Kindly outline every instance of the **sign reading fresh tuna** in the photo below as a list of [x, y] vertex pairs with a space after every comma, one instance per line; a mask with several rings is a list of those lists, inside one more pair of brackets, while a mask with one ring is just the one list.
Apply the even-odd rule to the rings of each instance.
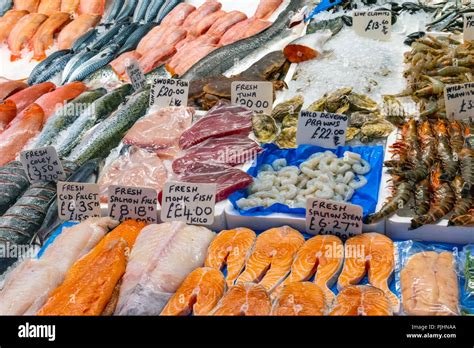
[[361, 206], [327, 200], [316, 198], [310, 198], [307, 200], [306, 221], [306, 230], [309, 234], [318, 235], [325, 235], [329, 234], [338, 236], [343, 240], [362, 233], [363, 221], [363, 210]]
[[381, 40], [386, 41], [390, 40], [391, 36], [392, 27], [391, 22], [391, 11], [354, 11], [353, 18], [353, 26], [356, 33], [361, 36], [377, 40]]
[[152, 88], [150, 96], [150, 107], [154, 106], [158, 108], [187, 106], [188, 97], [189, 91], [189, 81], [185, 80], [175, 79], [163, 79], [155, 78], [152, 83]]
[[234, 81], [231, 86], [231, 101], [235, 104], [244, 106], [259, 114], [271, 114], [273, 106], [273, 84], [270, 82], [256, 82]]
[[58, 206], [58, 214], [61, 219], [65, 221], [82, 221], [92, 217], [101, 217], [101, 211], [99, 197], [99, 186], [95, 184], [66, 182], [58, 182], [57, 188]]
[[474, 41], [474, 13], [469, 13], [464, 15], [464, 29], [463, 31], [464, 41]]
[[446, 113], [447, 117], [451, 119], [462, 120], [474, 117], [474, 85], [473, 81], [468, 83], [460, 84], [446, 86], [444, 95], [445, 97]]
[[140, 222], [153, 223], [157, 223], [157, 212], [158, 196], [156, 190], [148, 188], [129, 187], [110, 185], [108, 193], [109, 200], [108, 201], [109, 216], [119, 221], [123, 221], [129, 219], [134, 219]]
[[55, 148], [51, 146], [47, 147], [39, 148], [21, 152], [20, 156], [20, 160], [28, 177], [28, 178], [31, 183], [40, 182], [48, 182], [52, 181], [65, 180], [66, 178], [62, 164], [59, 159]]
[[348, 120], [348, 116], [323, 112], [317, 112], [301, 111], [298, 121], [297, 133], [296, 140], [298, 145], [314, 145], [330, 149], [334, 149], [340, 146], [344, 146], [346, 139], [346, 132]]
[[216, 184], [195, 184], [189, 183], [167, 182], [164, 187], [163, 192], [161, 216], [162, 221], [181, 221], [189, 224], [204, 225], [212, 225], [214, 221], [214, 212], [216, 200]]

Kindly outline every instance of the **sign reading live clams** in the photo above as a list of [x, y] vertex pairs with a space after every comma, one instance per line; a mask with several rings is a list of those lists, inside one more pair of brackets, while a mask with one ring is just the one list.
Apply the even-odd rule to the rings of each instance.
[[108, 203], [109, 216], [121, 222], [128, 219], [133, 219], [150, 224], [157, 222], [157, 212], [158, 196], [156, 190], [149, 188], [129, 187], [110, 185], [108, 191], [109, 198]]
[[391, 22], [391, 11], [354, 11], [353, 16], [353, 26], [356, 33], [360, 36], [378, 40], [386, 41], [390, 40], [391, 36], [392, 27]]
[[65, 182], [58, 182], [57, 188], [58, 206], [58, 214], [61, 220], [66, 221], [82, 221], [91, 217], [101, 217], [101, 212], [99, 196], [99, 186], [96, 184]]
[[214, 213], [216, 198], [216, 184], [200, 184], [171, 182], [166, 182], [163, 191], [161, 218], [162, 221], [181, 221], [189, 224], [204, 225], [212, 225], [214, 221]]
[[464, 14], [464, 32], [463, 30], [464, 41], [474, 41], [474, 11], [470, 13]]
[[233, 104], [241, 105], [244, 106], [258, 114], [265, 114], [270, 115], [273, 107], [273, 84], [270, 82], [254, 81], [234, 81], [231, 85], [231, 100]]
[[39, 148], [21, 152], [20, 156], [20, 160], [27, 175], [30, 183], [45, 181], [48, 182], [56, 182], [59, 180], [65, 180], [66, 176], [61, 162], [59, 159], [55, 148], [51, 146], [47, 147]]
[[133, 59], [129, 59], [126, 64], [126, 72], [133, 87], [135, 91], [137, 91], [143, 89], [146, 85], [146, 78], [137, 60]]
[[297, 133], [296, 140], [298, 145], [312, 145], [330, 149], [334, 149], [340, 146], [345, 146], [346, 134], [348, 120], [348, 116], [322, 112], [317, 112], [301, 111], [298, 120]]
[[152, 85], [152, 89], [150, 95], [150, 107], [155, 106], [159, 108], [187, 106], [188, 97], [189, 91], [189, 81], [185, 80], [175, 79], [164, 79], [154, 78]]
[[362, 233], [363, 220], [363, 211], [362, 207], [345, 203], [315, 198], [311, 198], [307, 200], [306, 223], [306, 230], [309, 234], [316, 235], [324, 235], [329, 234], [337, 236], [343, 240]]
[[444, 96], [445, 96], [446, 114], [448, 118], [453, 119], [460, 120], [467, 119], [474, 116], [474, 82], [468, 82], [468, 83], [452, 85], [446, 86]]

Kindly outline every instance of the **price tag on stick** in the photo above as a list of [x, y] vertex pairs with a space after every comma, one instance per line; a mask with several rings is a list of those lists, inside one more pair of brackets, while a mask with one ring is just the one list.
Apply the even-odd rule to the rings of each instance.
[[61, 162], [54, 147], [50, 146], [48, 147], [40, 148], [24, 151], [20, 153], [20, 160], [27, 175], [30, 183], [42, 182], [56, 182], [60, 180], [65, 180], [66, 176]]
[[189, 81], [185, 80], [175, 79], [159, 79], [157, 78], [153, 80], [151, 93], [150, 94], [150, 106], [157, 106], [158, 108], [187, 106], [189, 90]]
[[260, 82], [238, 81], [234, 81], [231, 85], [231, 100], [233, 104], [241, 105], [246, 107], [259, 114], [265, 114], [269, 115], [272, 113], [273, 103], [273, 84], [270, 82]]
[[356, 205], [315, 198], [307, 199], [306, 222], [306, 230], [309, 234], [316, 235], [324, 235], [329, 234], [337, 236], [346, 241], [346, 239], [362, 233], [363, 219], [363, 211], [362, 207]]
[[109, 216], [121, 222], [128, 219], [135, 219], [135, 220], [151, 224], [157, 222], [157, 206], [158, 202], [156, 190], [149, 188], [128, 187], [111, 185], [108, 190], [109, 198], [108, 204]]
[[378, 40], [388, 41], [391, 37], [392, 26], [391, 23], [391, 11], [354, 11], [353, 16], [353, 27], [356, 33], [360, 36]]
[[57, 188], [58, 206], [58, 214], [60, 218], [65, 221], [82, 221], [91, 217], [101, 217], [101, 212], [99, 196], [99, 186], [96, 184], [81, 183], [65, 182], [58, 182]]
[[464, 37], [464, 41], [474, 41], [474, 13], [466, 13], [468, 14], [464, 14], [464, 29], [463, 33]]
[[216, 184], [199, 184], [172, 182], [167, 182], [164, 187], [163, 192], [161, 216], [161, 221], [182, 221], [189, 224], [204, 225], [212, 225], [214, 221], [214, 213], [216, 198]]
[[298, 123], [296, 140], [298, 145], [313, 145], [322, 147], [332, 149], [345, 145], [348, 116], [322, 112], [317, 112], [301, 111], [298, 119]]
[[451, 119], [462, 120], [467, 119], [474, 116], [474, 82], [470, 82], [468, 83], [453, 85], [446, 86], [444, 96], [445, 97], [446, 113], [447, 117]]
[[136, 92], [137, 91], [143, 89], [146, 85], [146, 78], [138, 62], [134, 59], [130, 59], [126, 64], [126, 72], [132, 85]]

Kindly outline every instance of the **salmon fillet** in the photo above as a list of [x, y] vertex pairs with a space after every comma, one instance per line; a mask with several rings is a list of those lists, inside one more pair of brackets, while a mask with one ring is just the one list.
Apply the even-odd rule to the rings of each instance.
[[245, 228], [238, 228], [231, 230], [227, 230], [220, 232], [216, 238], [211, 243], [209, 247], [205, 263], [205, 267], [212, 267], [221, 271], [225, 266], [227, 271], [226, 282], [228, 287], [233, 286], [235, 281], [243, 269], [256, 239], [256, 234], [252, 230]]
[[183, 28], [187, 29], [192, 27], [196, 25], [207, 16], [212, 13], [219, 11], [222, 7], [221, 3], [217, 1], [210, 0], [207, 1], [189, 15], [185, 20], [183, 24], [182, 23]]
[[189, 15], [190, 15], [196, 10], [195, 6], [183, 2], [179, 4], [162, 20], [161, 25], [166, 27], [173, 26], [181, 26]]
[[331, 316], [389, 316], [393, 315], [390, 301], [382, 290], [369, 285], [360, 285], [356, 286], [348, 286], [339, 293], [335, 301], [335, 306], [329, 314]]
[[11, 53], [11, 60], [13, 61], [21, 58], [21, 51], [24, 47], [28, 45], [39, 28], [48, 17], [46, 15], [37, 13], [33, 13], [25, 16], [20, 19], [11, 31], [8, 37], [8, 45], [10, 49]]
[[237, 280], [237, 283], [242, 283], [253, 282], [262, 285], [265, 290], [270, 292], [288, 275], [295, 256], [297, 252], [304, 243], [304, 237], [297, 231], [287, 226], [268, 230], [257, 237], [255, 247], [247, 263], [244, 271]]
[[0, 43], [3, 43], [8, 37], [11, 31], [21, 18], [27, 15], [29, 11], [23, 10], [11, 10], [7, 12], [6, 12], [4, 16], [0, 19]]
[[264, 287], [258, 284], [250, 283], [241, 283], [234, 286], [226, 293], [217, 306], [213, 313], [214, 316], [268, 316], [271, 312], [271, 301], [269, 296]]
[[296, 282], [285, 285], [276, 299], [272, 309], [272, 315], [277, 316], [324, 316], [328, 309], [328, 306], [322, 289], [317, 285], [310, 282]]
[[443, 252], [439, 254], [436, 252], [421, 252], [410, 257], [405, 267], [401, 270], [400, 277], [402, 296], [402, 301], [404, 312], [409, 315], [423, 315], [427, 316], [442, 315], [459, 315], [459, 293], [457, 277], [454, 267], [455, 263], [452, 252]]
[[247, 16], [243, 13], [239, 11], [231, 11], [224, 16], [219, 18], [208, 30], [207, 35], [209, 35], [220, 39], [225, 33], [229, 29], [236, 24], [247, 19]]
[[290, 276], [274, 291], [277, 293], [285, 286], [294, 282], [301, 282], [309, 280], [314, 276], [314, 283], [319, 286], [325, 295], [326, 299], [329, 304], [335, 299], [335, 294], [329, 289], [335, 282], [343, 264], [343, 243], [338, 237], [330, 235], [318, 235], [306, 241], [305, 243], [298, 251], [292, 266]]
[[350, 252], [352, 257], [346, 256], [343, 269], [338, 281], [338, 289], [342, 289], [350, 285], [356, 285], [362, 280], [366, 273], [368, 273], [369, 283], [375, 287], [383, 290], [392, 303], [393, 311], [397, 313], [400, 308], [400, 302], [397, 296], [390, 291], [388, 284], [395, 267], [395, 260], [394, 256], [395, 250], [394, 245], [391, 239], [383, 235], [376, 233], [365, 233], [347, 240], [345, 248], [346, 253]]
[[32, 44], [34, 51], [34, 59], [39, 60], [46, 58], [45, 50], [52, 46], [54, 42], [54, 36], [66, 25], [71, 21], [71, 17], [69, 13], [64, 13], [58, 12], [51, 15], [40, 27], [32, 39]]
[[93, 250], [74, 264], [68, 272], [64, 281], [58, 288], [54, 290], [46, 303], [39, 311], [37, 315], [81, 315], [98, 316], [103, 312], [110, 300], [117, 284], [124, 274], [128, 255], [141, 229], [145, 227], [145, 223], [127, 220], [103, 238]]
[[164, 35], [169, 28], [160, 25], [155, 27], [146, 35], [141, 39], [137, 47], [136, 52], [141, 55], [143, 55], [147, 53], [151, 50], [155, 48], [161, 41]]
[[39, 13], [46, 14], [44, 15], [50, 16], [57, 12], [59, 12], [61, 7], [61, 0], [41, 0], [40, 4], [37, 11]]
[[94, 27], [100, 20], [101, 16], [93, 14], [82, 14], [75, 19], [66, 26], [60, 33], [58, 37], [58, 45], [60, 50], [66, 49], [70, 49], [75, 41], [84, 34], [90, 29]]
[[203, 18], [200, 22], [196, 23], [193, 27], [189, 28], [189, 35], [196, 37], [198, 37], [206, 33], [212, 25], [227, 14], [227, 12], [220, 10], [210, 14]]
[[217, 304], [224, 293], [225, 287], [225, 282], [224, 277], [220, 271], [212, 268], [205, 267], [199, 268], [190, 273], [173, 296], [171, 298], [161, 313], [162, 316], [186, 316], [190, 314], [197, 316], [202, 316], [209, 315], [211, 311]]

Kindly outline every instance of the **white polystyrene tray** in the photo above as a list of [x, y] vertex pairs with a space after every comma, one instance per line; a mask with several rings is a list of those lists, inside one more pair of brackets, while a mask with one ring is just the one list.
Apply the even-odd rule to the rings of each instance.
[[[411, 217], [406, 217], [396, 214], [386, 219], [386, 234], [393, 239], [406, 240], [415, 240], [431, 242], [438, 242], [458, 244], [465, 244], [474, 243], [474, 227], [466, 227], [448, 226], [448, 219], [443, 219], [437, 224], [423, 226], [415, 230], [409, 230], [411, 223]], [[390, 146], [395, 143], [398, 137], [398, 132], [393, 132], [388, 138], [385, 156], [385, 160], [391, 159], [391, 155], [389, 152]], [[387, 168], [384, 168], [384, 177], [382, 178], [383, 188], [386, 193], [389, 198], [390, 192], [389, 184], [390, 175], [386, 173]]]

